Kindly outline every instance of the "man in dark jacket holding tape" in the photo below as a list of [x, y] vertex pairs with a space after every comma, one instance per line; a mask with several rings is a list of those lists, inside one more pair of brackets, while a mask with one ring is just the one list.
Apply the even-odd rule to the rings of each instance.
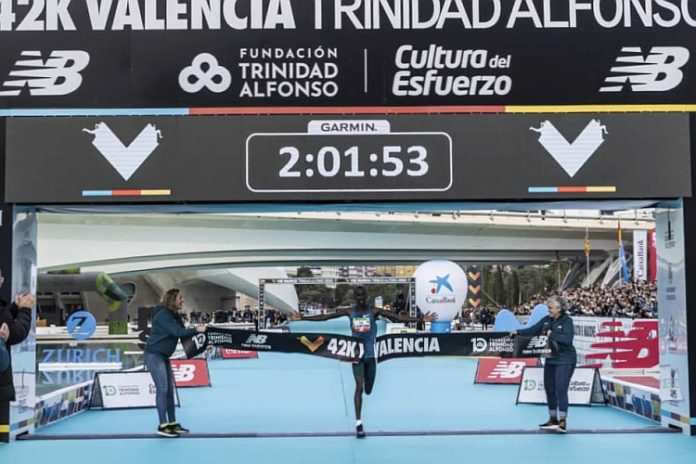
[[546, 335], [551, 349], [551, 354], [546, 360], [544, 368], [544, 385], [547, 397], [550, 417], [548, 421], [540, 426], [541, 429], [566, 433], [567, 419], [569, 402], [568, 395], [571, 379], [577, 363], [577, 354], [573, 344], [574, 334], [574, 327], [572, 319], [565, 310], [563, 301], [557, 297], [551, 297], [547, 303], [549, 314], [534, 326], [510, 333], [512, 335], [533, 336]]
[[[15, 392], [11, 364], [11, 346], [19, 344], [24, 341], [31, 331], [31, 309], [34, 303], [34, 297], [29, 293], [22, 293], [16, 297], [15, 302], [9, 305], [0, 299], [0, 442], [9, 440], [9, 416], [10, 402], [15, 401]], [[0, 274], [0, 287], [4, 279]]]

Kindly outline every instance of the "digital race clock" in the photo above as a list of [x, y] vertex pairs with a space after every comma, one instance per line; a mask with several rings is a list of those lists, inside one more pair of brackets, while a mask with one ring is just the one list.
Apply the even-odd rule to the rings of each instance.
[[350, 192], [447, 191], [452, 185], [452, 168], [453, 158], [451, 137], [447, 133], [433, 132], [389, 132], [389, 124], [382, 120], [373, 126], [354, 123], [328, 124], [312, 121], [308, 133], [258, 133], [248, 136], [246, 144], [247, 170], [246, 176], [248, 189], [255, 192]]

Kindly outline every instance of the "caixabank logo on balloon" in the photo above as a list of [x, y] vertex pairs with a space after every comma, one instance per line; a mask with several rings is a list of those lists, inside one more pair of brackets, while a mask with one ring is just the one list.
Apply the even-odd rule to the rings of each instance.
[[431, 304], [446, 303], [455, 303], [454, 289], [450, 281], [450, 273], [442, 276], [436, 275], [434, 279], [429, 281], [432, 285], [430, 292], [432, 294], [426, 297], [426, 301]]

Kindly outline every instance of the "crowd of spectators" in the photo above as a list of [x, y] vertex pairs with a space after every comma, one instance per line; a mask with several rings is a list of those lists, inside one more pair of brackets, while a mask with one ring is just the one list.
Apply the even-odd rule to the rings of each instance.
[[657, 318], [657, 288], [654, 282], [639, 282], [611, 288], [594, 287], [569, 289], [544, 296], [537, 295], [528, 302], [515, 308], [515, 314], [520, 315], [529, 315], [537, 304], [544, 303], [549, 296], [560, 296], [566, 301], [569, 314], [574, 316], [614, 317], [644, 319]]

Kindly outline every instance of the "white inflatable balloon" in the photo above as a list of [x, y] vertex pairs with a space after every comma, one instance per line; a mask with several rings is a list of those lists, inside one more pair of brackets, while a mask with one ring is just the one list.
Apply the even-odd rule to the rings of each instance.
[[468, 282], [465, 271], [457, 264], [449, 261], [430, 261], [419, 265], [414, 275], [416, 279], [416, 301], [418, 306], [423, 313], [432, 312], [438, 314], [438, 321], [449, 321], [453, 320], [465, 304], [468, 291]]

